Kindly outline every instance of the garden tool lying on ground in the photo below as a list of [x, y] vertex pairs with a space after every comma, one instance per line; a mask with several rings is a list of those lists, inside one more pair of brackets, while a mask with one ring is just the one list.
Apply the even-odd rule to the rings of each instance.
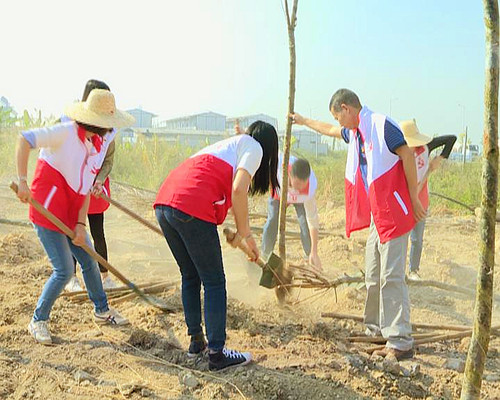
[[[81, 246], [92, 258], [105, 267], [115, 276], [148, 304], [161, 310], [164, 312], [174, 312], [174, 310], [159, 299], [155, 297], [146, 294], [133, 283], [131, 282], [91, 247], [85, 244], [86, 245]], [[71, 239], [74, 239], [75, 233], [58, 218], [52, 213], [45, 208], [39, 202], [32, 198], [30, 198], [29, 203], [40, 213]], [[11, 181], [10, 187], [16, 194], [18, 190], [18, 185]]]
[[[259, 285], [268, 288], [278, 288], [276, 293], [279, 299], [278, 291], [285, 291], [285, 295], [288, 291], [285, 285], [289, 284], [291, 281], [291, 277], [284, 273], [283, 263], [282, 259], [273, 253], [272, 252], [267, 262], [266, 262], [260, 257], [254, 262], [262, 269], [262, 273]], [[226, 227], [223, 232], [227, 240], [230, 244], [234, 244], [248, 256], [254, 258], [253, 254], [244, 241], [240, 238], [236, 238], [237, 233], [230, 228]]]

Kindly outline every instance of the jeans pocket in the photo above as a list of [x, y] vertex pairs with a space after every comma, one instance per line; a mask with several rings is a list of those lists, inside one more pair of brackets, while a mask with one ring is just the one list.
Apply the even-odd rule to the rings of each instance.
[[192, 221], [194, 218], [194, 217], [181, 211], [176, 209], [172, 209], [172, 217], [178, 221], [183, 223], [187, 223]]

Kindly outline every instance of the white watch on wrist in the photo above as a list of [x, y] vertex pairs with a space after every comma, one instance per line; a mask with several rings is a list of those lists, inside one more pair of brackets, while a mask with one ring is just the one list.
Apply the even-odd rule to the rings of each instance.
[[23, 181], [26, 182], [27, 182], [27, 176], [18, 176], [18, 181], [19, 183]]

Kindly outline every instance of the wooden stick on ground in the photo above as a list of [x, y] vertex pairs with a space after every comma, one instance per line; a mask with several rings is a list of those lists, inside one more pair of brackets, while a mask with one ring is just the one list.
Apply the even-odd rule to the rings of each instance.
[[[440, 330], [463, 331], [467, 331], [471, 329], [470, 327], [461, 325], [432, 324], [419, 323], [415, 323], [411, 322], [412, 326], [415, 328], [427, 329]], [[359, 322], [363, 322], [363, 317], [358, 315], [345, 314], [329, 312], [330, 313], [322, 313], [321, 317], [325, 318], [342, 319], [350, 319]]]
[[[61, 293], [60, 297], [72, 297], [80, 295], [86, 295], [88, 291], [84, 290], [79, 290], [81, 291], [65, 292]], [[120, 286], [120, 287], [105, 289], [104, 290], [107, 294], [124, 291], [128, 291], [131, 289], [127, 286]], [[162, 281], [158, 282], [152, 282], [140, 284], [135, 285], [139, 288], [143, 288], [153, 286], [161, 283], [165, 283], [168, 281]]]
[[[123, 302], [132, 300], [136, 298], [137, 298], [137, 294], [133, 292], [110, 300], [111, 305], [117, 305], [123, 303]], [[149, 294], [153, 294], [162, 293], [170, 288], [168, 287], [156, 287], [158, 288], [154, 288], [148, 289], [147, 293]]]
[[24, 221], [12, 220], [1, 218], [0, 217], [0, 222], [1, 224], [5, 224], [17, 226], [28, 227], [32, 227], [32, 225], [30, 222]]
[[[386, 339], [381, 336], [377, 336], [373, 337], [369, 336], [351, 336], [353, 337], [348, 337], [348, 341], [350, 342], [359, 343], [386, 343], [387, 339]], [[434, 332], [430, 332], [432, 333], [417, 333], [410, 335], [415, 339], [421, 339], [433, 337], [440, 335], [441, 334]]]
[[[414, 346], [416, 346], [424, 344], [437, 342], [447, 340], [460, 339], [466, 337], [470, 337], [472, 334], [472, 328], [466, 331], [449, 334], [444, 334], [426, 338], [419, 339], [414, 341]], [[371, 353], [377, 350], [381, 350], [385, 348], [385, 345], [381, 346], [376, 346], [369, 348], [364, 351]], [[492, 336], [496, 331], [500, 329], [500, 324], [492, 327], [490, 332]]]
[[[289, 285], [289, 287], [301, 288], [308, 289], [335, 288], [343, 284], [364, 283], [364, 276], [350, 276], [346, 275], [329, 281], [326, 280], [318, 274], [311, 270], [309, 270], [307, 276], [301, 277], [300, 274], [295, 274], [296, 282]], [[407, 283], [409, 286], [432, 287], [448, 291], [467, 295], [471, 297], [475, 297], [475, 290], [470, 289], [442, 282], [431, 280], [422, 280], [418, 281], [414, 280], [408, 280]], [[494, 300], [500, 303], [500, 295], [494, 295]]]
[[[147, 294], [151, 294], [160, 292], [165, 289], [172, 287], [178, 284], [177, 280], [176, 282], [170, 282], [158, 283], [154, 285], [147, 286], [142, 288], [142, 291]], [[130, 290], [126, 290], [115, 292], [113, 292], [108, 295], [109, 300], [120, 298], [123, 296], [127, 296], [134, 292]], [[76, 302], [84, 302], [88, 300], [88, 294], [82, 294], [82, 295], [71, 297], [70, 300]]]

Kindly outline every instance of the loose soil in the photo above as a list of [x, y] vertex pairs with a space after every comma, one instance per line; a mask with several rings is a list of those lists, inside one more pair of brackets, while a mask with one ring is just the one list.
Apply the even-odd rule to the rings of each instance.
[[[294, 293], [294, 299], [304, 300], [295, 306], [278, 307], [273, 292], [258, 286], [259, 268], [248, 263], [240, 252], [222, 243], [229, 296], [227, 330], [227, 347], [252, 352], [255, 361], [249, 366], [211, 374], [204, 358], [190, 359], [185, 355], [188, 343], [178, 288], [160, 295], [178, 311], [172, 314], [165, 314], [137, 300], [120, 304], [117, 308], [132, 324], [123, 328], [99, 327], [92, 322], [90, 303], [76, 304], [65, 298], [58, 299], [52, 311], [50, 325], [55, 344], [47, 347], [36, 344], [26, 329], [41, 290], [52, 270], [32, 228], [0, 224], [0, 398], [5, 399], [280, 399], [454, 399], [459, 397], [463, 374], [445, 366], [447, 361], [465, 360], [469, 339], [456, 340], [419, 346], [414, 359], [399, 363], [403, 372], [399, 375], [389, 372], [380, 360], [371, 358], [364, 350], [367, 346], [349, 343], [347, 337], [363, 332], [362, 324], [346, 320], [321, 319], [321, 312], [362, 314], [365, 290], [352, 286], [338, 288], [336, 302], [334, 291], [305, 300], [316, 293], [310, 289]], [[450, 215], [444, 210], [433, 210], [426, 227], [421, 273], [423, 277], [474, 289], [478, 257], [478, 236], [475, 218]], [[105, 215], [105, 228], [108, 241], [110, 262], [135, 283], [180, 279], [177, 267], [163, 238], [145, 228], [116, 209], [110, 208]], [[344, 237], [344, 212], [341, 206], [328, 203], [320, 206], [321, 222], [330, 235], [319, 242], [320, 253], [326, 275], [332, 279], [342, 274], [357, 275], [364, 269], [364, 248], [367, 232], [358, 232], [350, 240]], [[426, 287], [411, 287], [412, 322], [471, 325], [474, 305], [473, 299], [463, 295]], [[500, 338], [493, 338], [490, 343], [482, 393], [483, 399], [500, 399]], [[4, 181], [0, 189], [0, 218], [27, 222], [27, 206], [18, 202]], [[114, 186], [114, 198], [154, 222], [150, 197]], [[291, 241], [288, 249], [290, 261], [301, 262], [302, 254], [299, 241]], [[265, 199], [257, 199], [251, 204], [254, 211], [265, 212]], [[493, 323], [500, 324], [497, 302], [494, 306]], [[495, 290], [499, 293], [500, 277], [496, 266]], [[264, 220], [252, 220], [255, 225], [262, 227]]]

